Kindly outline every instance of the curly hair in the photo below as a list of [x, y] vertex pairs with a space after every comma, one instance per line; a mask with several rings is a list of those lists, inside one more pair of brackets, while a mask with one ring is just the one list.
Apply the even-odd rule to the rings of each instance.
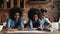
[[45, 12], [47, 12], [47, 10], [41, 9], [40, 8], [40, 12], [43, 14]]
[[18, 13], [19, 13], [20, 17], [22, 17], [22, 10], [19, 8], [12, 8], [11, 10], [10, 8], [9, 14], [9, 18], [14, 19], [15, 14]]
[[38, 12], [39, 10], [35, 8], [31, 8], [28, 12], [28, 18], [32, 20], [33, 20], [34, 16], [34, 15], [38, 15]]
[[40, 9], [39, 11], [38, 18], [40, 18], [40, 15], [41, 17], [44, 12], [46, 13], [47, 11], [43, 9]]

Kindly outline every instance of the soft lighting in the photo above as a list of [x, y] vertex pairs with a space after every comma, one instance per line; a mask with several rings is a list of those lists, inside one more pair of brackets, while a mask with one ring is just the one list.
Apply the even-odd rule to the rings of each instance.
[[9, 2], [9, 0], [6, 1]]

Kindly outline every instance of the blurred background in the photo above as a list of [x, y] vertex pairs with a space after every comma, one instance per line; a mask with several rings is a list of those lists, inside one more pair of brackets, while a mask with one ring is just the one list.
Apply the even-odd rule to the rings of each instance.
[[28, 10], [32, 8], [36, 8], [39, 9], [43, 8], [43, 9], [47, 10], [47, 14], [46, 15], [49, 19], [51, 22], [58, 22], [59, 21], [60, 13], [60, 0], [0, 0], [0, 24], [1, 24], [7, 21], [5, 20], [7, 19], [9, 10], [14, 7], [18, 7], [22, 9], [23, 11], [23, 18], [25, 19], [25, 23], [28, 19]]

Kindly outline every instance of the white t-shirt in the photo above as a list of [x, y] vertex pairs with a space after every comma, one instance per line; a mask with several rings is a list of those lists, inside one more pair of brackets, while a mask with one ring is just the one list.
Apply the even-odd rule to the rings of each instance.
[[43, 17], [45, 18], [39, 19], [39, 21], [40, 25], [44, 26], [44, 22], [45, 24], [46, 22], [50, 24], [51, 24], [51, 23], [48, 18]]

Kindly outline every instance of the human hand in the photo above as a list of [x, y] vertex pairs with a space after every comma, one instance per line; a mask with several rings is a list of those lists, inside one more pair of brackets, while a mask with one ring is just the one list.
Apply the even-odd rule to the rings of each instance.
[[37, 28], [30, 28], [33, 30], [39, 29]]
[[44, 28], [40, 27], [37, 29], [44, 30], [42, 29]]

